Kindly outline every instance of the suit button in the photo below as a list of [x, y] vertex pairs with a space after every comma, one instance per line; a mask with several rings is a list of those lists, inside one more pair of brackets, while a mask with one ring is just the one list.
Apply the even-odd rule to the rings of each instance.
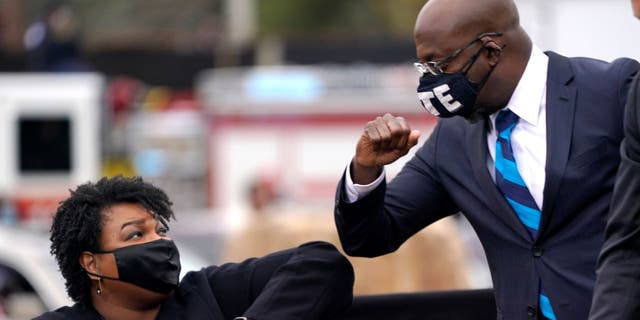
[[534, 257], [541, 257], [543, 254], [543, 248], [539, 246], [534, 246], [532, 249], [532, 253]]
[[527, 309], [527, 315], [530, 317], [534, 317], [536, 314], [536, 308], [532, 306], [528, 306]]

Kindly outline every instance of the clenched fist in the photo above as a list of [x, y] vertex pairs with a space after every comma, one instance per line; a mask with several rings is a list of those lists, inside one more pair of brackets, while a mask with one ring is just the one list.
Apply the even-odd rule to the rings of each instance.
[[357, 145], [355, 157], [353, 161], [352, 174], [353, 182], [357, 184], [368, 184], [375, 180], [382, 167], [395, 161], [399, 158], [407, 154], [410, 149], [417, 144], [420, 133], [418, 130], [411, 130], [404, 118], [400, 117], [396, 117], [388, 113], [367, 123]]

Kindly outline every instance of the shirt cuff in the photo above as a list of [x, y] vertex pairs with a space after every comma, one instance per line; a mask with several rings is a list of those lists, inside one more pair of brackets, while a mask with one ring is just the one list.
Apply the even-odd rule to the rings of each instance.
[[385, 176], [385, 172], [384, 167], [381, 171], [381, 173], [378, 178], [371, 183], [366, 185], [356, 184], [352, 181], [350, 169], [351, 165], [348, 165], [346, 169], [345, 186], [347, 197], [348, 203], [353, 203], [365, 196], [371, 192], [383, 182]]

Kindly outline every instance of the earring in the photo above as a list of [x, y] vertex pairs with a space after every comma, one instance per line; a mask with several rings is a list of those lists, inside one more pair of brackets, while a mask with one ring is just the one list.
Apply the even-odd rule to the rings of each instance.
[[98, 289], [96, 290], [96, 294], [99, 295], [101, 295], [102, 291], [102, 287], [101, 285], [102, 279], [100, 276], [98, 279]]

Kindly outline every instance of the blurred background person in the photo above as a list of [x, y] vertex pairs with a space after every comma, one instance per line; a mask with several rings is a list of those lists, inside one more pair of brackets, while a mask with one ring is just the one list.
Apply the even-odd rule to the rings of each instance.
[[275, 189], [273, 182], [266, 178], [261, 179], [257, 179], [252, 183], [250, 185], [248, 189], [250, 203], [253, 210], [257, 214], [264, 214], [268, 207], [272, 206], [273, 202], [277, 201], [278, 196]]
[[78, 29], [77, 22], [71, 7], [60, 0], [54, 0], [47, 3], [41, 18], [30, 25], [26, 30], [24, 36], [24, 45], [27, 51], [29, 68], [33, 71], [86, 71], [89, 69], [82, 59], [80, 50], [77, 43], [78, 39]]

